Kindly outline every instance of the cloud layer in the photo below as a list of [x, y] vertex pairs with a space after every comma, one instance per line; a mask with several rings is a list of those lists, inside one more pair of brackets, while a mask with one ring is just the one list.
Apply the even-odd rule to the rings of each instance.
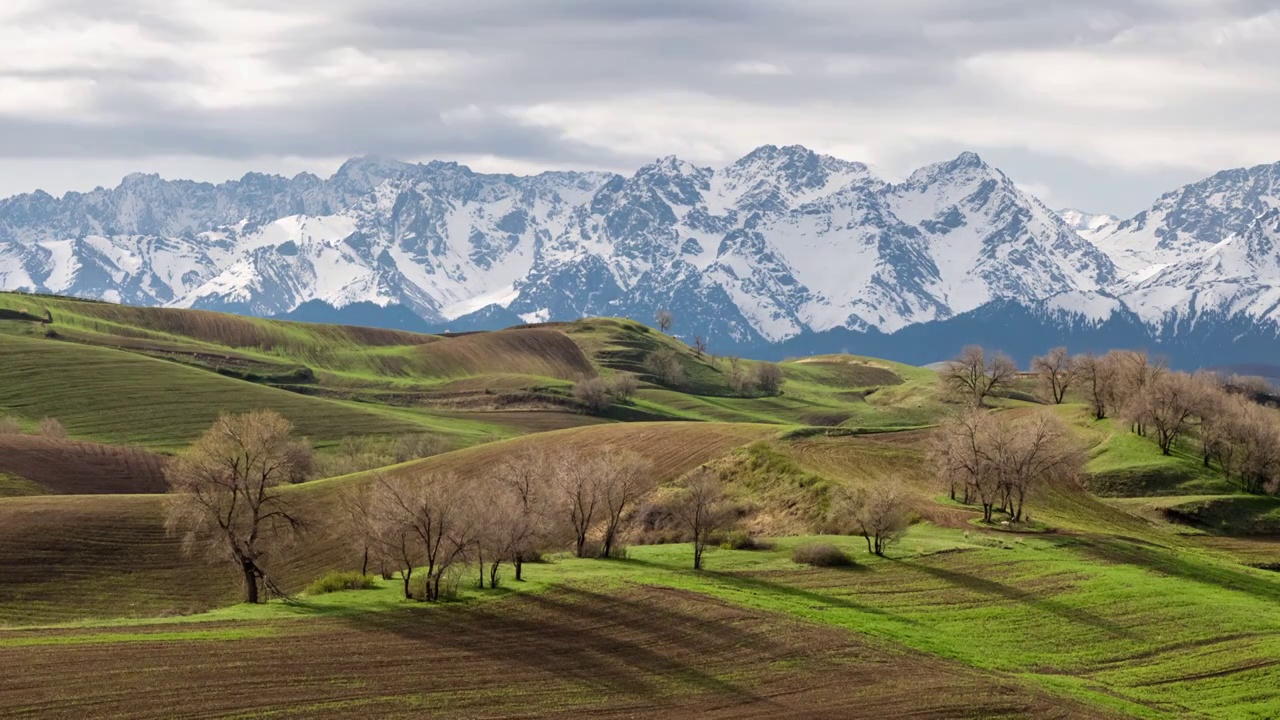
[[456, 158], [483, 169], [602, 168], [625, 170], [667, 153], [706, 165], [726, 162], [763, 143], [799, 143], [898, 173], [965, 148], [979, 151], [1029, 186], [1044, 187], [1054, 201], [1116, 211], [1136, 210], [1161, 190], [1220, 168], [1280, 160], [1280, 11], [1273, 0], [926, 0], [895, 3], [849, 0], [470, 0], [466, 3], [406, 3], [388, 0], [115, 0], [10, 0], [0, 12], [0, 194], [43, 186], [55, 191], [109, 182], [133, 169], [212, 179], [246, 170], [328, 169], [347, 156], [373, 152], [407, 159]]

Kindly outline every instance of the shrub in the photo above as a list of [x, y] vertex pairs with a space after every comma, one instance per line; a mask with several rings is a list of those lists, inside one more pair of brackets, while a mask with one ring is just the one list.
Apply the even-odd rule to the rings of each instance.
[[753, 375], [753, 384], [761, 391], [768, 395], [779, 395], [784, 381], [782, 369], [778, 365], [771, 363], [762, 363], [756, 366]]
[[683, 368], [678, 355], [672, 350], [664, 348], [655, 351], [646, 358], [645, 368], [660, 384], [670, 387], [678, 387], [684, 380]]
[[[437, 602], [446, 602], [458, 600], [460, 582], [464, 568], [455, 566], [447, 571], [441, 579]], [[410, 582], [410, 596], [414, 599], [420, 601], [426, 601], [428, 596], [426, 588], [428, 577], [425, 571], [415, 572]]]
[[723, 549], [740, 550], [769, 550], [775, 546], [772, 542], [756, 537], [748, 532], [740, 530], [730, 531], [719, 546]]
[[811, 543], [796, 547], [792, 553], [792, 561], [799, 564], [804, 564], [816, 567], [845, 567], [854, 565], [853, 559], [840, 549], [829, 543]]
[[18, 420], [14, 418], [3, 415], [0, 419], [0, 435], [22, 434], [22, 427]]
[[304, 589], [307, 595], [317, 595], [347, 590], [356, 590], [373, 589], [377, 587], [377, 580], [372, 576], [354, 572], [331, 571], [313, 581]]
[[612, 383], [611, 391], [615, 398], [624, 402], [630, 400], [638, 389], [638, 382], [634, 375], [627, 374], [616, 376]]
[[62, 424], [55, 418], [46, 417], [40, 421], [38, 428], [38, 434], [48, 438], [63, 439], [67, 437], [67, 432]]
[[594, 413], [599, 413], [609, 408], [612, 403], [612, 398], [609, 393], [609, 388], [603, 379], [598, 377], [581, 380], [575, 384], [573, 393], [575, 400]]

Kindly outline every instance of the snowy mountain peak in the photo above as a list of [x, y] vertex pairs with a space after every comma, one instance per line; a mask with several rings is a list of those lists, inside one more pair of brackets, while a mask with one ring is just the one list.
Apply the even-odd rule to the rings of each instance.
[[[56, 198], [37, 192], [0, 201], [0, 287], [64, 293], [139, 304], [200, 307], [278, 316], [306, 304], [399, 306], [430, 322], [570, 319], [584, 315], [618, 315], [649, 319], [659, 307], [678, 310], [684, 335], [702, 334], [741, 346], [794, 341], [829, 331], [894, 334], [924, 323], [969, 322], [978, 313], [1035, 318], [1065, 328], [1142, 320], [1161, 332], [1203, 312], [1248, 318], [1249, 323], [1280, 322], [1280, 193], [1276, 166], [1231, 171], [1167, 195], [1127, 226], [1148, 228], [1149, 248], [1106, 216], [1049, 209], [971, 151], [917, 170], [902, 182], [887, 182], [862, 163], [835, 158], [798, 145], [766, 145], [715, 171], [669, 155], [626, 175], [592, 172], [550, 172], [532, 176], [478, 173], [455, 162], [406, 163], [374, 156], [349, 159], [328, 179], [305, 173], [291, 178], [255, 173], [215, 185], [135, 174], [116, 187]], [[1152, 263], [1142, 252], [1172, 253], [1171, 238], [1192, 238], [1166, 262]], [[1213, 238], [1213, 225], [1240, 230]]]
[[1121, 220], [1117, 217], [1109, 214], [1097, 214], [1069, 208], [1063, 208], [1055, 211], [1058, 216], [1073, 230], [1083, 237], [1092, 241], [1106, 233]]

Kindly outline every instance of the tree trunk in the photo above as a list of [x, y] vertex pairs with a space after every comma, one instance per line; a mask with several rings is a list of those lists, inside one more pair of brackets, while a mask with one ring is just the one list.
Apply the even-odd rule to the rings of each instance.
[[577, 534], [576, 543], [576, 557], [580, 558], [584, 558], [585, 533]]
[[955, 483], [951, 481], [950, 486], [950, 499], [955, 502], [956, 499], [956, 492]]
[[523, 561], [522, 554], [517, 553], [514, 560], [515, 572], [515, 581], [522, 581], [522, 571]]
[[612, 547], [613, 547], [615, 531], [613, 527], [610, 527], [606, 532], [603, 539], [602, 548], [602, 556], [604, 559], [608, 559], [612, 557]]
[[250, 560], [242, 560], [242, 569], [245, 587], [245, 602], [251, 604], [257, 604], [259, 601], [259, 593], [257, 579], [257, 569], [254, 563]]
[[491, 564], [490, 573], [490, 588], [498, 588], [498, 577], [501, 560], [496, 560]]
[[868, 551], [870, 553], [874, 553], [871, 535], [867, 533], [863, 533], [863, 536], [867, 543]]
[[482, 552], [477, 555], [479, 576], [478, 583], [478, 589], [485, 589], [485, 565]]
[[412, 573], [412, 568], [409, 568], [402, 573], [404, 595], [405, 599], [411, 599], [410, 586], [410, 581]]
[[369, 554], [369, 550], [367, 546], [364, 549], [362, 562], [361, 575], [368, 575]]
[[702, 555], [704, 547], [702, 542], [695, 540], [694, 547], [694, 561], [693, 565], [695, 570], [700, 570], [702, 566]]

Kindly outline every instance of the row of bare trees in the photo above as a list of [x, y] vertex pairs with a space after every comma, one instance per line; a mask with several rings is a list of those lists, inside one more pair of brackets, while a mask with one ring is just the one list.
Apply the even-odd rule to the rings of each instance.
[[1251, 493], [1280, 492], [1280, 415], [1255, 401], [1272, 395], [1270, 385], [1261, 379], [1202, 372], [1193, 374], [1171, 370], [1164, 361], [1139, 351], [1118, 350], [1099, 355], [1088, 353], [1071, 357], [1064, 348], [1056, 348], [1032, 364], [1049, 401], [1061, 403], [1068, 389], [1075, 388], [1097, 420], [1112, 418], [1124, 423], [1137, 435], [1152, 439], [1164, 455], [1172, 455], [1181, 442], [1197, 439], [1204, 466], [1209, 467], [1217, 459], [1226, 478], [1238, 482], [1243, 490]]
[[993, 413], [973, 408], [945, 421], [934, 436], [930, 454], [932, 464], [944, 481], [949, 485], [951, 498], [968, 504], [976, 502], [982, 506], [984, 522], [992, 523], [995, 510], [1003, 511], [1014, 523], [1023, 521], [1026, 499], [1039, 487], [1075, 480], [1086, 462], [1086, 455], [1072, 438], [1062, 421], [1048, 411], [1038, 411], [1029, 416], [1009, 412]]
[[[434, 602], [449, 594], [450, 584], [464, 565], [478, 568], [478, 587], [499, 585], [503, 566], [511, 566], [516, 580], [523, 580], [524, 566], [547, 550], [570, 547], [578, 557], [618, 557], [624, 522], [642, 495], [652, 488], [654, 469], [642, 455], [607, 446], [589, 449], [569, 448], [549, 452], [534, 447], [506, 458], [483, 477], [466, 479], [447, 473], [384, 473], [340, 495], [338, 533], [360, 553], [362, 575], [374, 570], [387, 579], [400, 575], [405, 596]], [[310, 469], [310, 447], [292, 436], [292, 424], [277, 413], [265, 411], [223, 417], [167, 467], [167, 527], [182, 536], [186, 549], [235, 564], [243, 579], [245, 601], [258, 603], [266, 591], [282, 594], [267, 569], [307, 530], [334, 526], [330, 522], [306, 521], [305, 515], [324, 509], [314, 503], [301, 507], [284, 487], [305, 478]], [[736, 516], [724, 498], [718, 475], [702, 467], [689, 475], [675, 488], [668, 512], [694, 542], [694, 567], [701, 569], [706, 545]]]

